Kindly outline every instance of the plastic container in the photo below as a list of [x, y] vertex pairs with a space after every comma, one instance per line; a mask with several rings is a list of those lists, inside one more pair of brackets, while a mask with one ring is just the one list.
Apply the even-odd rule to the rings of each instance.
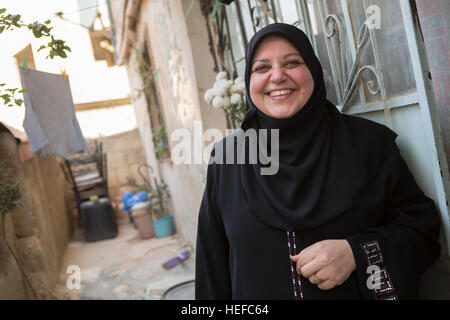
[[153, 223], [156, 236], [156, 237], [160, 238], [169, 236], [173, 234], [174, 232], [174, 227], [173, 216], [171, 213], [170, 215], [165, 217], [159, 218], [155, 221]]
[[145, 202], [149, 200], [148, 195], [145, 191], [141, 191], [141, 192], [134, 194], [130, 192], [124, 193], [122, 197], [122, 199], [124, 206], [124, 212], [129, 215], [130, 224], [132, 222], [134, 226], [137, 230], [137, 227], [134, 221], [133, 217], [130, 212], [131, 209], [135, 204]]
[[84, 229], [84, 236], [87, 241], [95, 241], [107, 239], [115, 237], [117, 234], [117, 226], [114, 214], [110, 200], [107, 198], [101, 198], [88, 201], [82, 202], [80, 206]]
[[148, 201], [149, 200], [148, 195], [145, 191], [141, 191], [141, 192], [135, 194], [131, 193], [125, 193], [122, 198], [124, 203], [124, 210], [127, 214], [135, 204]]
[[130, 192], [127, 192], [123, 194], [122, 199], [124, 207], [124, 212], [128, 214], [129, 213], [130, 207], [128, 207], [127, 202], [130, 198], [132, 198], [134, 194]]
[[134, 205], [131, 209], [131, 214], [138, 231], [141, 238], [150, 238], [155, 236], [154, 226], [149, 212], [150, 204], [149, 202], [142, 202]]

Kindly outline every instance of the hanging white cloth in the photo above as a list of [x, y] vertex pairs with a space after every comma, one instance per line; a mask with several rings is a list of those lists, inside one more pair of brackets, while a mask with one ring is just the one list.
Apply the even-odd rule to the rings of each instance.
[[38, 153], [44, 157], [53, 155], [65, 158], [72, 154], [86, 151], [86, 143], [81, 132], [75, 113], [74, 106], [69, 81], [60, 74], [54, 74], [35, 70], [30, 68], [26, 72], [21, 65], [20, 72], [23, 89], [27, 90], [24, 94], [24, 100], [26, 111], [23, 125], [29, 140], [32, 153]]

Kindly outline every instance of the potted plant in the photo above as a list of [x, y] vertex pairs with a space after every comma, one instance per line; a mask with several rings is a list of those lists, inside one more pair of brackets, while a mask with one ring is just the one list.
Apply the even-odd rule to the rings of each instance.
[[151, 205], [152, 217], [156, 237], [164, 237], [172, 235], [174, 232], [174, 226], [173, 215], [169, 208], [170, 195], [167, 186], [163, 181], [160, 183], [154, 181], [155, 188], [151, 194], [150, 201]]
[[[170, 204], [170, 196], [168, 188], [164, 181], [159, 182], [154, 178], [153, 169], [149, 164], [143, 163], [138, 168], [138, 173], [144, 181], [144, 183], [148, 192], [151, 213], [155, 234], [158, 238], [169, 236], [174, 233], [174, 226], [173, 215], [170, 209], [169, 202]], [[150, 169], [153, 182], [153, 187], [148, 180], [145, 176], [142, 171], [143, 167], [148, 167]]]

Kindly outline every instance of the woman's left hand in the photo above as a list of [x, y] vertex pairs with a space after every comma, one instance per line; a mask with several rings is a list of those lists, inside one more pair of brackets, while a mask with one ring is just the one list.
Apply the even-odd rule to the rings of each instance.
[[292, 261], [296, 262], [296, 268], [298, 273], [323, 290], [328, 290], [343, 283], [356, 268], [355, 262], [352, 250], [347, 240], [323, 240], [312, 245], [304, 249], [298, 254], [291, 257]]

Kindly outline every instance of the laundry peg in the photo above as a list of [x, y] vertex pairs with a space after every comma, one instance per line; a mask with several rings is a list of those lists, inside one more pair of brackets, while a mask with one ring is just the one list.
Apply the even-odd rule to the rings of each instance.
[[24, 57], [22, 61], [22, 65], [25, 73], [29, 72], [28, 71], [28, 58], [26, 57]]
[[60, 70], [64, 80], [68, 80], [68, 78], [67, 73], [65, 68], [60, 68]]

